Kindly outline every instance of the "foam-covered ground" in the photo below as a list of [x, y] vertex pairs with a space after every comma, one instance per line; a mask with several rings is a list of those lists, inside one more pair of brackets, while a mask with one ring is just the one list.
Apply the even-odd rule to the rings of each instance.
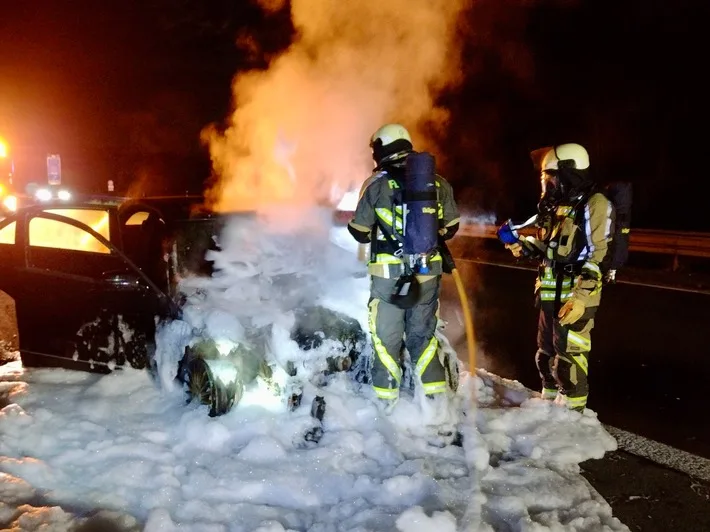
[[[301, 435], [311, 426], [310, 403], [317, 390], [306, 380], [303, 405], [290, 413], [282, 400], [257, 385], [250, 387], [241, 402], [225, 416], [209, 418], [206, 406], [186, 405], [183, 391], [172, 378], [182, 347], [198, 332], [238, 343], [250, 327], [272, 324], [272, 357], [295, 359], [306, 369], [309, 359], [286, 334], [296, 308], [315, 303], [339, 310], [363, 322], [369, 287], [361, 265], [337, 245], [323, 247], [323, 238], [311, 229], [299, 234], [255, 235], [254, 228], [241, 226], [222, 236], [223, 251], [213, 257], [221, 273], [210, 279], [185, 281], [190, 293], [183, 320], [161, 328], [158, 337], [159, 378], [156, 383], [147, 373], [130, 369], [103, 376], [53, 369], [24, 370], [17, 361], [0, 368], [0, 525], [9, 530], [67, 531], [97, 520], [118, 530], [181, 531], [263, 531], [302, 530], [325, 531], [585, 530], [629, 530], [613, 516], [611, 508], [580, 475], [578, 463], [616, 448], [616, 443], [590, 410], [583, 415], [538, 399], [520, 385], [481, 371], [473, 378], [464, 370], [459, 388], [446, 407], [434, 408], [418, 395], [404, 395], [391, 415], [384, 415], [374, 404], [370, 390], [339, 372], [318, 392], [326, 398], [325, 433], [318, 445], [303, 447]], [[431, 427], [454, 416], [463, 437], [463, 447], [430, 445]]]

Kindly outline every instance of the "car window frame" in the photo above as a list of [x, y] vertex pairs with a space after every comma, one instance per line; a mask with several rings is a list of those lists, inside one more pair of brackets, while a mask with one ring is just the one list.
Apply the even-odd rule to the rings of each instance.
[[[43, 209], [25, 213], [23, 228], [23, 232], [25, 267], [30, 267], [29, 262], [30, 249], [32, 248], [29, 237], [30, 225], [31, 220], [35, 218], [42, 218], [56, 221], [70, 225], [88, 233], [96, 239], [109, 250], [109, 253], [98, 253], [86, 251], [63, 248], [54, 248], [47, 246], [35, 246], [41, 249], [52, 249], [63, 252], [72, 253], [88, 254], [92, 256], [121, 256], [121, 253], [117, 253], [118, 249], [113, 242], [94, 230], [88, 225], [73, 218], [53, 213]], [[110, 211], [109, 213], [109, 236], [112, 232]], [[16, 244], [18, 240], [16, 233]]]
[[[119, 231], [123, 231], [131, 217], [140, 212], [145, 212], [156, 215], [160, 219], [167, 224], [167, 221], [162, 211], [156, 207], [138, 200], [129, 200], [120, 205], [117, 210], [117, 215]], [[132, 228], [138, 225], [131, 225]]]
[[[157, 296], [166, 300], [174, 317], [182, 315], [176, 303], [147, 276], [115, 243], [99, 234], [86, 224], [70, 217], [59, 215], [55, 213], [47, 212], [48, 206], [40, 209], [31, 209], [23, 213], [22, 223], [17, 225], [23, 229], [16, 233], [16, 245], [22, 246], [22, 261], [21, 268], [36, 272], [43, 269], [30, 266], [29, 255], [31, 247], [29, 243], [29, 221], [35, 217], [42, 217], [70, 224], [89, 233], [96, 238], [112, 252], [108, 254], [88, 252], [90, 255], [100, 257], [117, 257], [131, 270], [138, 275]], [[111, 239], [115, 238], [121, 239], [121, 229], [118, 220], [118, 213], [114, 210], [101, 207], [100, 209], [109, 211], [109, 221], [110, 227], [109, 232]], [[77, 278], [97, 280], [93, 277], [73, 274], [51, 270], [52, 274], [70, 276]], [[42, 248], [46, 249], [53, 249], [70, 253], [88, 253], [81, 251], [69, 250], [58, 248]], [[19, 214], [15, 217], [20, 218]]]
[[18, 241], [18, 228], [20, 225], [17, 214], [13, 214], [0, 220], [0, 231], [1, 231], [13, 223], [16, 223], [15, 228], [14, 243], [4, 243], [0, 242], [0, 246], [16, 246]]
[[1, 229], [13, 221], [15, 221], [18, 217], [19, 216], [15, 213], [11, 215], [6, 217], [1, 220], [0, 221], [0, 229]]

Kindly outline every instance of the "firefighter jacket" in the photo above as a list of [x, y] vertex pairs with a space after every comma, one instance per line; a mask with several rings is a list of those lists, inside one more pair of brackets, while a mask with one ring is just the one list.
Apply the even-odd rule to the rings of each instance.
[[[403, 234], [404, 226], [401, 183], [393, 174], [384, 170], [375, 173], [366, 180], [361, 189], [359, 201], [353, 218], [348, 227], [349, 231], [361, 243], [371, 242], [371, 250], [368, 271], [373, 276], [385, 278], [397, 278], [405, 271], [402, 259], [394, 255], [393, 243], [377, 224], [383, 224], [388, 232], [396, 231], [399, 236]], [[446, 240], [454, 236], [458, 228], [460, 217], [451, 186], [443, 177], [436, 175], [439, 230], [441, 237]], [[437, 249], [429, 259], [429, 277], [443, 274], [442, 258]]]
[[572, 297], [580, 299], [587, 308], [599, 306], [603, 277], [611, 257], [610, 248], [615, 222], [615, 211], [612, 203], [602, 193], [593, 193], [588, 199], [574, 206], [559, 206], [551, 217], [544, 221], [538, 230], [539, 246], [544, 252], [536, 285], [539, 298], [543, 305], [556, 304], [563, 304]]

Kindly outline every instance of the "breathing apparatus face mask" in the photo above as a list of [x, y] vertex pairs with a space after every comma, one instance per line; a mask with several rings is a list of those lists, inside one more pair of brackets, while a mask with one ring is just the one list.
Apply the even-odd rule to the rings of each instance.
[[543, 171], [541, 175], [541, 183], [542, 191], [538, 209], [541, 214], [549, 213], [555, 210], [558, 206], [566, 204], [574, 204], [584, 197], [593, 187], [593, 182], [590, 178], [587, 170], [580, 170], [573, 168], [563, 167], [559, 169], [548, 169]]
[[565, 199], [564, 187], [560, 178], [558, 170], [544, 170], [541, 174], [541, 196], [538, 205], [538, 212], [541, 214], [548, 214], [554, 211]]

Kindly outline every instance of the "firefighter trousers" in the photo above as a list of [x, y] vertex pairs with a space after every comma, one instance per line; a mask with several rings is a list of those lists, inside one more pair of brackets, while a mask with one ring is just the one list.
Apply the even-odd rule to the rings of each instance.
[[421, 283], [419, 296], [416, 303], [412, 308], [404, 310], [388, 302], [397, 280], [373, 276], [371, 283], [371, 295], [369, 303], [369, 325], [373, 343], [374, 353], [372, 371], [372, 382], [374, 391], [381, 400], [396, 400], [399, 395], [399, 389], [402, 379], [402, 347], [407, 347], [414, 373], [421, 381], [424, 393], [431, 396], [447, 391], [445, 371], [439, 357], [439, 346], [435, 334], [438, 319], [440, 275]]
[[543, 395], [549, 397], [559, 392], [566, 396], [567, 404], [570, 408], [581, 411], [585, 408], [589, 391], [588, 382], [588, 366], [591, 347], [591, 331], [594, 326], [594, 317], [598, 307], [588, 308], [580, 320], [570, 325], [560, 325], [554, 305], [543, 305], [540, 310], [538, 325], [536, 364], [542, 381]]

